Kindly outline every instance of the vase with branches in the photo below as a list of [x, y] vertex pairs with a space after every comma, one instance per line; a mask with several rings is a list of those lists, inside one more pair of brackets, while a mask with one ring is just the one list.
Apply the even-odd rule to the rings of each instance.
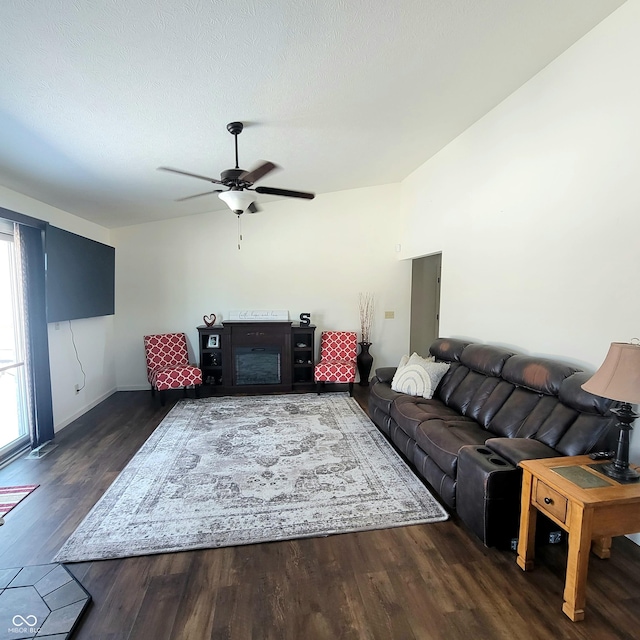
[[360, 351], [357, 356], [357, 363], [361, 386], [368, 386], [369, 382], [369, 375], [372, 367], [373, 357], [369, 352], [371, 344], [371, 332], [375, 310], [374, 297], [372, 293], [359, 293], [359, 311], [362, 341], [360, 343]]
[[359, 314], [360, 318], [362, 342], [365, 343], [371, 344], [371, 330], [373, 321], [375, 305], [374, 304], [374, 297], [372, 293], [359, 293]]

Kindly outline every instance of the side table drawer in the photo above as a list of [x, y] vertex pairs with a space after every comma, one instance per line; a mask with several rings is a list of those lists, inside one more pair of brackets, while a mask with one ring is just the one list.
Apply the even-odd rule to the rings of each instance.
[[567, 499], [559, 493], [541, 481], [537, 480], [535, 487], [535, 491], [534, 500], [537, 507], [553, 516], [563, 523], [566, 523], [567, 507]]

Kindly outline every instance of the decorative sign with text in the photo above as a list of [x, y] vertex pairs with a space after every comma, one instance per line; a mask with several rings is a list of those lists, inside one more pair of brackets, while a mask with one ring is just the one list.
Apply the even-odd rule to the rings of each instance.
[[289, 312], [286, 310], [233, 310], [229, 312], [229, 320], [236, 321], [250, 321], [254, 322], [261, 321], [289, 321]]

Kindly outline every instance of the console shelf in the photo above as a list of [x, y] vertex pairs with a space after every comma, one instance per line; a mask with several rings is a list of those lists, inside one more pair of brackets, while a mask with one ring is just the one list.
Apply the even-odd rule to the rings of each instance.
[[315, 326], [311, 325], [304, 326], [292, 325], [291, 329], [292, 333], [292, 359], [293, 373], [292, 380], [294, 389], [309, 387], [313, 390], [314, 382], [314, 348]]

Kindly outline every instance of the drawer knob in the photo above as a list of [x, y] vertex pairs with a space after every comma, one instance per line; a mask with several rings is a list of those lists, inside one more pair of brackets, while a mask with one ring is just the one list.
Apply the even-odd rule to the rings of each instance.
[[544, 503], [548, 505], [553, 503], [553, 500], [551, 498], [547, 497], [544, 498]]

